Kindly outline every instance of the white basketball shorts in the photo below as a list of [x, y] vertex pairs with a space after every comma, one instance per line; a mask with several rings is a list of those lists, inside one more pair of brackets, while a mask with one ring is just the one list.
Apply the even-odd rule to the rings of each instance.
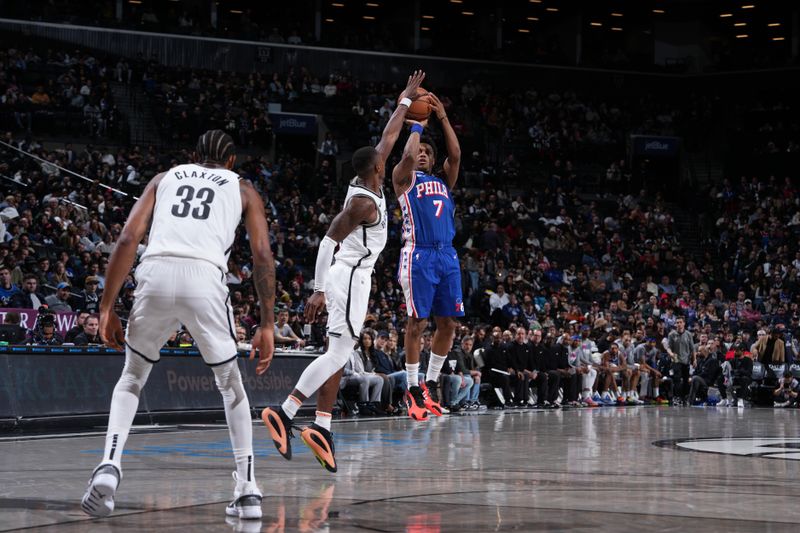
[[327, 330], [329, 336], [338, 337], [351, 336], [354, 340], [358, 340], [366, 317], [371, 287], [371, 269], [357, 268], [336, 262], [331, 268], [326, 281], [326, 304], [328, 312]]
[[151, 257], [138, 266], [135, 273], [137, 284], [134, 303], [129, 318], [126, 335], [126, 343], [130, 349], [151, 362], [157, 362], [160, 358], [160, 350], [172, 334], [178, 330], [181, 324], [185, 325], [195, 341], [206, 364], [216, 366], [235, 359], [237, 354], [230, 295], [221, 270], [212, 264], [201, 260], [183, 258]]

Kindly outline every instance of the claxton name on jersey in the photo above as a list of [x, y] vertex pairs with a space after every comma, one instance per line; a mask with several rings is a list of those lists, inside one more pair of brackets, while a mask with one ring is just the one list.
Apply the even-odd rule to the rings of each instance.
[[228, 179], [211, 172], [201, 172], [193, 171], [189, 173], [185, 171], [175, 171], [174, 173], [175, 177], [179, 180], [191, 178], [205, 179], [211, 181], [219, 186], [223, 186], [229, 182]]
[[426, 181], [426, 182], [415, 185], [416, 193], [416, 197], [420, 198], [424, 196], [442, 196], [446, 198], [449, 198], [448, 190], [443, 183], [436, 181]]

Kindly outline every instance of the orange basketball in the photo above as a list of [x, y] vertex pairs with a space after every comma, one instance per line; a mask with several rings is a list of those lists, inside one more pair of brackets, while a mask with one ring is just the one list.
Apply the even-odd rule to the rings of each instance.
[[432, 109], [429, 100], [428, 91], [420, 87], [417, 90], [418, 98], [412, 102], [406, 114], [406, 118], [416, 121], [421, 121], [426, 119], [430, 116]]

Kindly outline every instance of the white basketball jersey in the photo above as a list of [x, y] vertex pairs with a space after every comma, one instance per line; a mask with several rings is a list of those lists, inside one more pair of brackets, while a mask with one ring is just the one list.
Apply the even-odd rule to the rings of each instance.
[[227, 260], [234, 241], [236, 230], [241, 218], [242, 210], [239, 175], [224, 168], [209, 168], [194, 164], [176, 166], [166, 173], [156, 188], [156, 198], [148, 244], [142, 259], [161, 256], [193, 258], [208, 261], [227, 273]]
[[353, 179], [348, 189], [344, 204], [345, 208], [353, 197], [360, 196], [366, 197], [375, 202], [378, 211], [377, 220], [371, 223], [361, 225], [351, 232], [341, 243], [334, 259], [350, 266], [359, 268], [372, 269], [385, 246], [387, 239], [387, 217], [385, 196], [382, 191], [379, 196], [364, 186], [356, 185]]

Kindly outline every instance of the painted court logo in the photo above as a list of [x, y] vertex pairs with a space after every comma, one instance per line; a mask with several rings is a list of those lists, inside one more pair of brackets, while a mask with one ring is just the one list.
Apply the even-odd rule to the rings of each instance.
[[673, 439], [654, 442], [656, 446], [684, 451], [762, 458], [800, 461], [800, 438], [780, 437], [760, 437], [758, 438], [717, 438], [695, 439]]

